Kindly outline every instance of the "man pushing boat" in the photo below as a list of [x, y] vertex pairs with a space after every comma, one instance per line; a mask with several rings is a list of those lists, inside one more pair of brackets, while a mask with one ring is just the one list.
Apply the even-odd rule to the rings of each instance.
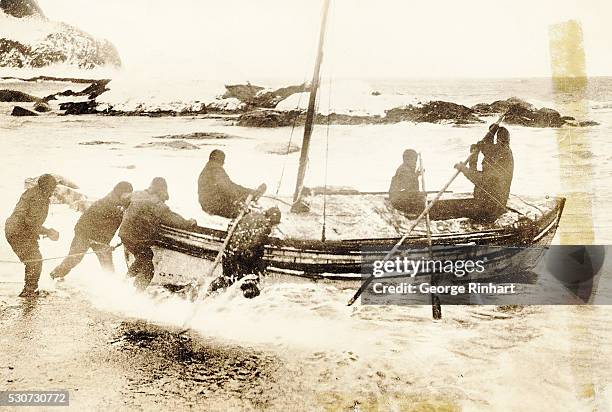
[[135, 260], [128, 269], [128, 275], [136, 278], [135, 285], [140, 289], [145, 289], [150, 283], [154, 276], [153, 253], [151, 247], [156, 239], [162, 224], [181, 229], [190, 229], [196, 226], [197, 222], [193, 219], [186, 219], [171, 210], [165, 203], [169, 198], [167, 184], [164, 178], [156, 177], [151, 183], [150, 187], [144, 191], [134, 192], [131, 197], [130, 204], [125, 213], [119, 231], [119, 235], [126, 250], [134, 256]]
[[116, 185], [109, 194], [93, 203], [82, 215], [77, 222], [74, 229], [74, 237], [71, 244], [68, 256], [49, 275], [54, 279], [63, 278], [82, 261], [84, 254], [91, 248], [96, 254], [103, 270], [114, 273], [112, 254], [113, 249], [110, 244], [122, 221], [124, 210], [128, 207], [133, 187], [129, 182], [122, 181]]
[[230, 218], [236, 218], [242, 209], [244, 203], [249, 194], [253, 195], [255, 200], [264, 193], [266, 189], [266, 185], [262, 184], [256, 189], [248, 189], [233, 182], [224, 169], [225, 153], [218, 149], [214, 149], [209, 156], [209, 160], [200, 174], [198, 181], [198, 198], [203, 211], [210, 214]]
[[281, 213], [278, 207], [273, 207], [261, 212], [252, 210], [244, 215], [236, 224], [234, 231], [231, 235], [224, 254], [222, 262], [223, 274], [211, 282], [208, 291], [209, 293], [224, 289], [248, 275], [253, 275], [253, 277], [244, 281], [241, 285], [241, 289], [245, 298], [253, 298], [259, 295], [259, 276], [263, 274], [266, 268], [267, 264], [264, 260], [265, 247], [273, 227], [279, 224], [281, 219]]
[[42, 257], [38, 242], [40, 237], [47, 237], [56, 242], [59, 238], [59, 234], [55, 229], [43, 227], [48, 214], [50, 199], [57, 185], [56, 179], [51, 174], [43, 174], [37, 180], [36, 185], [28, 189], [22, 194], [11, 215], [5, 222], [5, 234], [8, 242], [19, 259], [25, 266], [25, 285], [19, 297], [29, 297], [37, 295], [38, 282], [42, 271]]

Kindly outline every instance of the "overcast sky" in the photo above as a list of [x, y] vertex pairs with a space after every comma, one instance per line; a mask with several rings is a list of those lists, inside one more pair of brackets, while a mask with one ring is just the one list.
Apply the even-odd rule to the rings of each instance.
[[[426, 0], [333, 0], [326, 52], [326, 73], [340, 77], [514, 77], [549, 76], [548, 28], [550, 24], [570, 19], [580, 20], [584, 33], [588, 75], [612, 75], [612, 0]], [[322, 0], [143, 0], [38, 0], [49, 18], [71, 23], [95, 35], [110, 39], [118, 48], [127, 70], [167, 71], [176, 73], [201, 72], [212, 78], [309, 77], [313, 64]]]

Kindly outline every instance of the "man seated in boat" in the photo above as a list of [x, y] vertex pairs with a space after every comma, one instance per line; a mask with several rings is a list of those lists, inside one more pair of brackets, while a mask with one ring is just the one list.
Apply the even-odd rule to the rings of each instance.
[[93, 203], [81, 216], [74, 227], [74, 237], [71, 243], [68, 255], [50, 274], [51, 278], [63, 278], [82, 261], [84, 254], [91, 248], [96, 254], [102, 269], [114, 273], [114, 267], [112, 257], [112, 249], [110, 244], [122, 221], [124, 211], [129, 204], [130, 196], [133, 191], [132, 184], [124, 181], [117, 184], [109, 194]]
[[245, 298], [253, 298], [259, 295], [259, 276], [263, 274], [267, 265], [263, 258], [268, 238], [274, 226], [279, 225], [281, 218], [281, 212], [276, 206], [263, 212], [251, 211], [244, 215], [242, 219], [238, 222], [235, 230], [230, 239], [222, 261], [223, 274], [211, 282], [208, 291], [212, 292], [227, 288], [237, 281], [248, 275], [253, 275], [251, 279], [245, 280], [240, 287]]
[[128, 269], [128, 276], [136, 277], [135, 286], [140, 289], [146, 288], [150, 283], [154, 275], [153, 255], [152, 246], [162, 225], [174, 227], [181, 229], [192, 229], [198, 224], [194, 219], [187, 220], [170, 209], [165, 203], [169, 198], [166, 180], [160, 177], [155, 177], [151, 183], [150, 187], [144, 191], [134, 192], [131, 196], [130, 204], [124, 214], [119, 233], [122, 242], [126, 250], [134, 256], [135, 260]]
[[420, 189], [418, 177], [420, 173], [417, 169], [417, 162], [418, 156], [417, 152], [411, 149], [406, 149], [403, 154], [403, 162], [398, 168], [391, 181], [389, 192], [389, 199], [393, 207], [403, 212], [411, 214], [418, 214], [425, 208], [425, 193], [420, 192]]
[[[513, 176], [514, 163], [512, 151], [509, 145], [510, 141], [509, 131], [504, 127], [498, 127], [497, 132], [497, 144], [493, 140], [494, 133], [490, 133], [480, 142], [470, 148], [473, 155], [470, 159], [467, 166], [461, 163], [455, 165], [474, 185], [472, 205], [460, 213], [461, 217], [468, 217], [474, 220], [487, 223], [495, 221], [499, 216], [507, 211], [506, 205], [509, 197], [511, 184]], [[482, 171], [478, 170], [477, 166], [479, 153], [483, 153]]]
[[210, 153], [209, 160], [200, 174], [198, 181], [198, 189], [199, 201], [203, 211], [207, 213], [233, 219], [240, 213], [244, 202], [250, 193], [255, 197], [261, 196], [266, 190], [266, 185], [262, 184], [255, 190], [246, 188], [235, 183], [230, 179], [224, 168], [225, 155], [223, 151], [216, 149]]

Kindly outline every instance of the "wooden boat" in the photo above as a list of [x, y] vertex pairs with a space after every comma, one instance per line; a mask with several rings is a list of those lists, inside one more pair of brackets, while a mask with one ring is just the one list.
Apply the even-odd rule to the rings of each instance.
[[[391, 249], [414, 220], [414, 216], [405, 215], [392, 208], [384, 195], [353, 194], [328, 196], [327, 208], [332, 211], [326, 222], [327, 233], [325, 241], [316, 238], [322, 227], [321, 218], [322, 198], [318, 196], [311, 200], [311, 211], [305, 214], [290, 214], [287, 206], [281, 204], [284, 217], [279, 229], [272, 234], [265, 256], [271, 274], [314, 280], [347, 281], [352, 285], [361, 279], [364, 264], [380, 253]], [[492, 224], [476, 224], [466, 218], [431, 221], [434, 258], [457, 258], [469, 256], [473, 259], [487, 258], [490, 267], [495, 264], [506, 270], [526, 271], [534, 267], [543, 247], [548, 246], [554, 236], [562, 214], [565, 199], [554, 197], [511, 197], [508, 203], [510, 210]], [[222, 227], [229, 224], [229, 220], [211, 216], [207, 226], [188, 231], [165, 227], [154, 248], [157, 284], [187, 284], [207, 273], [227, 233]], [[424, 221], [405, 241], [405, 247], [411, 250], [413, 260], [429, 254]], [[445, 206], [468, 200], [471, 194], [448, 194], [439, 201], [442, 214]], [[535, 257], [527, 258], [524, 253], [526, 249], [536, 253]], [[472, 256], [475, 250], [483, 256]], [[345, 212], [340, 215], [333, 210]], [[518, 248], [499, 248], [509, 246]]]
[[[537, 259], [508, 249], [500, 254], [499, 246], [546, 246], [551, 242], [562, 214], [565, 199], [547, 197], [528, 199], [512, 197], [508, 203], [509, 210], [495, 222], [487, 225], [477, 225], [466, 219], [446, 219], [444, 210], [469, 206], [469, 194], [447, 194], [440, 198], [436, 196], [431, 201], [437, 208], [431, 210], [432, 226], [431, 234], [423, 227], [403, 238], [413, 225], [415, 216], [406, 216], [390, 207], [385, 194], [347, 193], [333, 193], [325, 189], [323, 195], [308, 196], [304, 184], [316, 105], [329, 5], [329, 0], [324, 0], [318, 50], [310, 91], [310, 95], [295, 189], [293, 197], [280, 202], [269, 199], [260, 199], [261, 206], [281, 206], [283, 216], [279, 231], [273, 234], [266, 249], [269, 272], [300, 278], [355, 282], [372, 255], [390, 250], [402, 239], [414, 256], [431, 254], [461, 256], [472, 253], [473, 245], [486, 245], [492, 249], [479, 248], [480, 252], [501, 266], [528, 270]], [[203, 225], [192, 231], [164, 228], [154, 250], [157, 283], [188, 284], [210, 272], [210, 264], [216, 257], [227, 234], [229, 221], [208, 215]], [[452, 182], [457, 173], [443, 190]]]

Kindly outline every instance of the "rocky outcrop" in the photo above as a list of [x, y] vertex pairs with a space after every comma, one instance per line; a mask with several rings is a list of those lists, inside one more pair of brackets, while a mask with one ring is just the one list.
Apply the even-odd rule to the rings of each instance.
[[23, 30], [39, 34], [32, 39], [25, 42], [16, 38], [0, 38], [0, 66], [5, 67], [30, 68], [39, 68], [57, 63], [61, 63], [75, 66], [85, 69], [90, 69], [100, 66], [120, 66], [121, 62], [118, 52], [109, 41], [102, 39], [97, 39], [73, 26], [63, 23], [53, 22], [46, 19], [35, 0], [0, 0], [0, 6], [4, 13], [0, 13], [0, 24], [9, 24], [18, 25]]
[[12, 111], [10, 115], [20, 117], [31, 116], [38, 116], [38, 114], [34, 112], [19, 106], [15, 106]]
[[222, 98], [225, 99], [235, 98], [243, 102], [248, 103], [254, 99], [258, 92], [264, 90], [264, 87], [251, 85], [249, 82], [245, 85], [240, 84], [234, 85], [225, 85], [226, 91]]
[[483, 123], [479, 117], [475, 115], [474, 110], [465, 106], [450, 102], [440, 101], [432, 101], [419, 106], [408, 105], [404, 107], [396, 108], [387, 111], [384, 120], [387, 123], [394, 123], [404, 121], [435, 123], [446, 121], [458, 124]]
[[64, 115], [70, 115], [93, 114], [98, 113], [96, 108], [97, 104], [94, 100], [91, 100], [83, 102], [68, 102], [60, 104], [60, 110], [64, 110]]
[[36, 17], [45, 18], [44, 14], [38, 4], [35, 0], [0, 0], [0, 10], [7, 14], [18, 18], [29, 17]]
[[288, 86], [274, 90], [268, 90], [260, 86], [255, 86], [248, 83], [246, 84], [226, 85], [226, 92], [221, 99], [236, 99], [243, 103], [246, 108], [263, 108], [272, 109], [276, 107], [279, 102], [296, 93], [300, 93], [309, 91], [309, 87], [305, 84]]
[[296, 111], [288, 111], [256, 110], [241, 115], [238, 121], [238, 126], [249, 127], [279, 127], [290, 126], [294, 124], [302, 112]]
[[39, 100], [37, 97], [28, 94], [20, 91], [10, 90], [0, 90], [0, 102], [35, 102]]
[[549, 127], [561, 127], [573, 119], [569, 117], [562, 117], [560, 113], [555, 110], [548, 108], [542, 108], [538, 109], [531, 104], [521, 99], [514, 97], [508, 99], [496, 101], [490, 104], [481, 103], [472, 107], [475, 113], [482, 115], [489, 115], [507, 113], [503, 121], [508, 124], [542, 128]]
[[53, 110], [52, 109], [49, 104], [43, 101], [39, 101], [35, 103], [33, 107], [36, 112], [43, 113], [50, 112]]
[[265, 108], [275, 108], [279, 102], [296, 93], [308, 92], [311, 89], [305, 85], [307, 84], [301, 84], [277, 89], [272, 91], [267, 91], [263, 90], [256, 94], [256, 96], [249, 102], [244, 102], [256, 107]]

